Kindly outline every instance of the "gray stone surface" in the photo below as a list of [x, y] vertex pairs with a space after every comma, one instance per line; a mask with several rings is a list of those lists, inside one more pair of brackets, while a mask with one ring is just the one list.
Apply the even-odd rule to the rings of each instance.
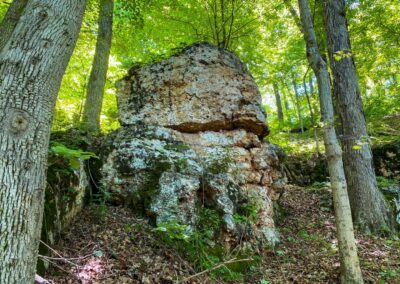
[[[237, 241], [246, 226], [254, 240], [266, 240], [273, 244], [278, 239], [273, 220], [273, 202], [279, 198], [285, 182], [285, 177], [281, 168], [281, 151], [277, 146], [266, 143], [262, 139], [268, 131], [258, 89], [252, 77], [237, 58], [229, 52], [221, 50], [209, 44], [203, 43], [188, 47], [181, 53], [169, 59], [131, 71], [128, 77], [118, 83], [118, 102], [121, 127], [104, 147], [110, 149], [102, 169], [104, 186], [113, 193], [114, 197], [153, 219], [157, 225], [174, 221], [195, 229], [203, 207], [217, 211], [222, 223], [219, 236], [224, 240]], [[239, 224], [237, 216], [247, 211], [251, 208], [254, 219], [250, 224]]]
[[132, 125], [138, 122], [151, 123], [156, 122], [160, 125], [184, 132], [196, 132], [211, 130], [218, 131], [224, 129], [244, 128], [260, 136], [264, 136], [269, 132], [265, 122], [266, 116], [264, 110], [261, 106], [261, 98], [258, 88], [249, 72], [236, 56], [227, 51], [218, 49], [209, 44], [202, 43], [188, 47], [181, 53], [166, 60], [140, 68], [131, 70], [130, 75], [116, 84], [119, 89], [118, 96], [119, 118], [122, 125]]

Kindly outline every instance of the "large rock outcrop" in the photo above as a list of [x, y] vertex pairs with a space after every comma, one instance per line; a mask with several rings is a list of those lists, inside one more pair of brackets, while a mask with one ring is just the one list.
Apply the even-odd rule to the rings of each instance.
[[122, 125], [132, 125], [138, 122], [148, 124], [156, 123], [165, 127], [188, 133], [196, 133], [202, 131], [216, 131], [243, 128], [261, 137], [265, 136], [268, 132], [264, 110], [261, 106], [261, 98], [258, 92], [258, 88], [253, 79], [239, 59], [231, 53], [217, 49], [208, 44], [197, 44], [188, 48], [181, 54], [158, 63], [131, 70], [129, 77], [118, 83], [119, 93], [118, 100], [119, 118]]
[[[89, 180], [85, 170], [85, 162], [77, 157], [70, 156], [62, 151], [70, 148], [64, 148], [64, 144], [73, 141], [74, 145], [67, 145], [75, 149], [88, 147], [82, 144], [82, 136], [77, 134], [73, 129], [68, 131], [52, 133], [51, 137], [51, 141], [62, 145], [59, 151], [55, 151], [54, 145], [50, 148], [48, 160], [47, 179], [47, 184], [45, 192], [45, 204], [42, 225], [41, 240], [46, 244], [52, 246], [58, 241], [64, 231], [68, 228], [70, 224], [83, 208], [86, 195], [89, 191]], [[42, 274], [49, 264], [38, 258], [38, 271]], [[39, 249], [40, 254], [45, 255], [49, 254], [49, 248], [41, 242]]]
[[273, 218], [273, 203], [279, 198], [285, 179], [280, 164], [280, 150], [277, 146], [264, 142], [262, 138], [268, 133], [265, 114], [261, 104], [261, 96], [252, 77], [240, 60], [231, 53], [206, 43], [201, 43], [190, 46], [178, 54], [164, 61], [131, 70], [128, 76], [118, 83], [118, 103], [121, 128], [108, 139], [103, 148], [110, 148], [102, 169], [104, 186], [126, 203], [152, 218], [157, 225], [172, 222], [189, 225], [194, 229], [201, 218], [202, 207], [216, 211], [222, 223], [218, 234], [224, 241], [234, 242], [244, 237], [254, 240], [267, 240], [273, 244], [277, 239]]

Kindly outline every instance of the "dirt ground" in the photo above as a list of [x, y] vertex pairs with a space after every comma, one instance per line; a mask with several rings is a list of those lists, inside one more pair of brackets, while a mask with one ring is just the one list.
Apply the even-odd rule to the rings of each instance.
[[[121, 207], [108, 207], [105, 218], [99, 218], [95, 206], [85, 209], [53, 249], [52, 255], [43, 258], [52, 265], [44, 277], [51, 283], [110, 283], [166, 283], [258, 283], [262, 284], [281, 283], [337, 283], [340, 268], [334, 220], [329, 191], [327, 188], [305, 188], [288, 185], [280, 201], [281, 208], [284, 213], [278, 225], [281, 236], [281, 243], [274, 249], [265, 248], [259, 257], [260, 261], [245, 274], [243, 279], [229, 282], [218, 279], [212, 279], [207, 271], [196, 271], [185, 258], [156, 238], [146, 220], [135, 215], [128, 209]], [[400, 283], [400, 240], [396, 237], [388, 237], [366, 236], [357, 234], [356, 239], [365, 283]], [[199, 276], [193, 277], [200, 272]]]

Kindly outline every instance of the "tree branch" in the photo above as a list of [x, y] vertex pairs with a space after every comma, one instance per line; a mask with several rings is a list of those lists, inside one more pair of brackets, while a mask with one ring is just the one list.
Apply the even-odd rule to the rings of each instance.
[[300, 18], [293, 6], [291, 5], [290, 0], [283, 0], [284, 3], [286, 7], [289, 11], [290, 13], [293, 17], [295, 21], [295, 23], [298, 27], [302, 33], [304, 33], [303, 26], [302, 26]]

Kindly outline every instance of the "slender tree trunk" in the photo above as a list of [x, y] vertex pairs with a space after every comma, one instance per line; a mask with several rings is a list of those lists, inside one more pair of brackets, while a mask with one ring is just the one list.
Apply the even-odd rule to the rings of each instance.
[[213, 0], [213, 16], [215, 29], [216, 37], [217, 46], [220, 47], [220, 31], [218, 21], [218, 11], [217, 0]]
[[233, 29], [233, 25], [235, 20], [235, 0], [231, 0], [231, 19], [228, 34], [227, 38], [226, 49], [229, 49], [231, 45], [231, 38]]
[[296, 78], [293, 72], [292, 74], [292, 82], [295, 94], [295, 101], [297, 110], [298, 118], [299, 119], [301, 132], [304, 133], [304, 128], [303, 119], [301, 111], [300, 97], [299, 94], [296, 82]]
[[[305, 93], [309, 110], [310, 114], [311, 121], [312, 125], [314, 138], [316, 146], [316, 155], [318, 156], [320, 152], [319, 150], [319, 146], [318, 137], [317, 131], [315, 123], [315, 117], [314, 112], [312, 107], [311, 102], [310, 96], [307, 89], [307, 85], [304, 76], [303, 81], [303, 86]], [[312, 92], [312, 90], [309, 91]]]
[[[315, 94], [314, 89], [313, 80], [313, 76], [311, 75], [309, 79], [309, 84], [310, 94], [311, 98], [318, 100], [318, 94]], [[313, 109], [315, 114], [316, 113], [318, 112], [318, 107], [314, 107]]]
[[288, 112], [289, 109], [290, 111], [290, 106], [286, 95], [284, 91], [282, 89], [282, 96], [284, 103], [284, 105], [286, 113]]
[[112, 36], [113, 8], [113, 0], [100, 0], [100, 8], [99, 21], [98, 34], [94, 59], [87, 90], [87, 94], [83, 114], [82, 128], [90, 133], [95, 134], [100, 132], [100, 118], [107, 73]]
[[335, 97], [337, 98], [337, 107], [341, 122], [341, 129], [344, 133], [341, 137], [344, 149], [344, 164], [351, 206], [353, 214], [353, 221], [363, 230], [367, 232], [378, 232], [384, 229], [393, 229], [392, 215], [390, 212], [382, 194], [378, 189], [372, 159], [372, 153], [369, 141], [360, 93], [358, 83], [358, 79], [351, 49], [345, 13], [345, 0], [326, 0], [324, 6], [325, 26], [327, 35], [328, 49], [333, 77]]
[[225, 15], [225, 4], [224, 0], [220, 0], [221, 14], [221, 20], [222, 26], [221, 24], [222, 32], [222, 39], [221, 46], [222, 48], [226, 48], [226, 44], [227, 36], [226, 32]]
[[307, 48], [307, 58], [317, 78], [320, 102], [321, 113], [321, 117], [323, 124], [324, 142], [331, 182], [334, 203], [337, 232], [341, 270], [340, 280], [342, 284], [355, 283], [363, 283], [355, 242], [350, 206], [347, 191], [347, 186], [343, 166], [341, 148], [335, 132], [334, 123], [334, 114], [332, 101], [330, 80], [327, 63], [323, 59], [319, 51], [310, 11], [308, 4], [308, 0], [298, 0], [302, 26]]
[[44, 203], [44, 195], [50, 126], [61, 81], [77, 39], [85, 6], [85, 0], [75, 0], [55, 1], [49, 0], [29, 0], [24, 12], [5, 47], [0, 53], [0, 284], [18, 284], [33, 283], [35, 272]]
[[11, 35], [15, 28], [23, 12], [28, 1], [29, 0], [14, 0], [9, 7], [1, 23], [0, 24], [0, 51], [2, 50], [11, 36]]
[[282, 107], [281, 98], [278, 86], [274, 81], [273, 85], [275, 96], [277, 108], [278, 118], [281, 121], [283, 121], [284, 117]]

